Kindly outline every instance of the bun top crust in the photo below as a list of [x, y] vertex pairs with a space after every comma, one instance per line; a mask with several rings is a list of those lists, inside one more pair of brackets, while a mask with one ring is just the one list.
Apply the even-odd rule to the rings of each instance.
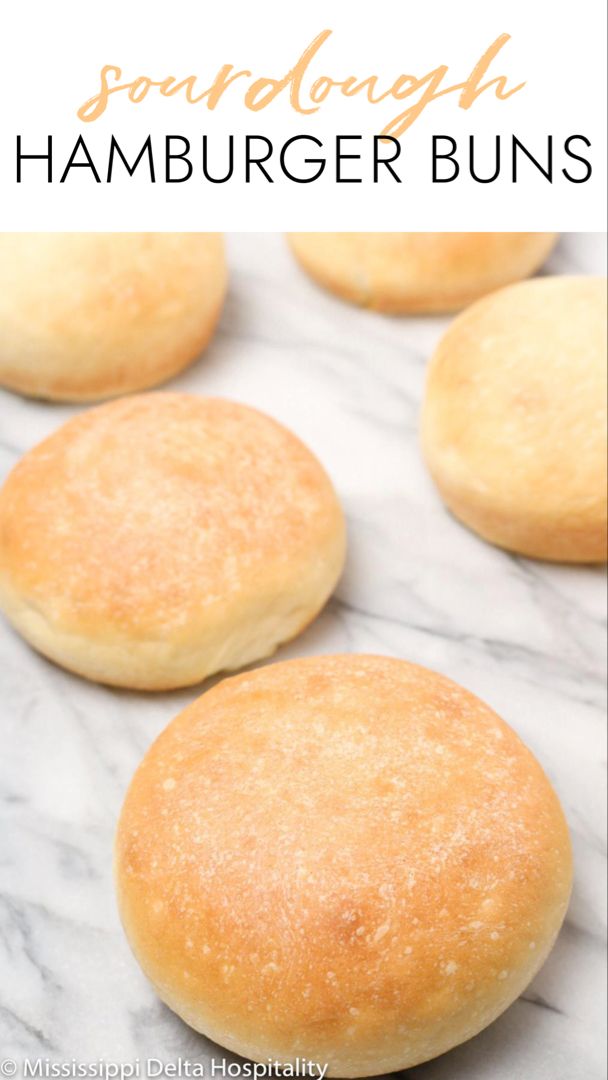
[[529, 526], [529, 537], [514, 533], [514, 546], [530, 554], [551, 557], [553, 545], [555, 558], [605, 559], [607, 462], [606, 405], [606, 279], [582, 276], [543, 278], [510, 286], [479, 301], [456, 319], [441, 340], [429, 368], [422, 424], [424, 452], [439, 486], [466, 520], [466, 503], [483, 502], [488, 512], [487, 529], [492, 540], [493, 514], [504, 532], [510, 519], [515, 531], [524, 520]]
[[163, 999], [193, 1026], [237, 1052], [260, 1060], [269, 1054], [287, 1061], [299, 1053], [330, 1064], [332, 1076], [357, 1076], [393, 1070], [430, 1058], [479, 1031], [513, 1000], [543, 961], [564, 916], [572, 880], [569, 836], [558, 801], [541, 768], [513, 731], [476, 697], [436, 673], [398, 660], [353, 655], [319, 657], [276, 664], [224, 681], [185, 709], [155, 742], [136, 773], [126, 798], [117, 834], [116, 869], [121, 915], [134, 952]]
[[82, 413], [29, 452], [11, 472], [0, 494], [0, 581], [43, 615], [56, 631], [85, 637], [91, 642], [153, 640], [170, 637], [176, 648], [187, 648], [202, 621], [212, 621], [214, 611], [226, 619], [233, 611], [236, 630], [252, 596], [269, 603], [278, 590], [292, 588], [299, 575], [334, 554], [339, 562], [344, 548], [344, 522], [331, 482], [313, 454], [283, 426], [252, 408], [227, 401], [173, 393], [153, 393], [119, 400]]

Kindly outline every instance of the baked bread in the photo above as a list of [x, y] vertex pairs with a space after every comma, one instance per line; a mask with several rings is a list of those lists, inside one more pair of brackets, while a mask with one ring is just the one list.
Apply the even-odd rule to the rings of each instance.
[[294, 435], [270, 418], [244, 405], [181, 394], [159, 392], [121, 399], [92, 409], [71, 420], [21, 459], [0, 491], [0, 603], [13, 625], [41, 653], [74, 672], [105, 684], [161, 691], [195, 683], [220, 670], [235, 669], [266, 656], [312, 621], [330, 594], [343, 566], [345, 539], [343, 516], [330, 480], [315, 457]]
[[542, 559], [572, 562], [605, 561], [607, 537], [606, 280], [589, 277], [551, 277], [513, 285], [480, 301], [456, 319], [442, 339], [430, 364], [422, 417], [422, 444], [428, 466], [443, 498], [455, 515], [487, 540], [518, 553]]
[[568, 904], [572, 871], [568, 831], [556, 795], [538, 763], [511, 729], [474, 695], [431, 671], [395, 659], [354, 655], [317, 657], [275, 664], [223, 681], [184, 710], [152, 745], [131, 782], [117, 830], [115, 868], [120, 914], [134, 954], [164, 1002], [193, 1027], [232, 1051], [254, 1060], [292, 1063], [298, 1057], [329, 1065], [329, 1076], [358, 1077], [405, 1069], [440, 1054], [482, 1030], [517, 997], [539, 969], [555, 940]]
[[221, 234], [147, 233], [15, 233], [0, 235], [0, 385], [30, 396], [69, 401], [94, 400], [143, 389], [167, 380], [192, 362], [207, 345], [215, 328], [226, 289], [227, 273]]
[[531, 274], [541, 266], [554, 245], [556, 234], [550, 233], [294, 233], [289, 236], [291, 248], [304, 269], [320, 284], [344, 299], [374, 310], [397, 314], [419, 314], [447, 312], [460, 309], [486, 293]]

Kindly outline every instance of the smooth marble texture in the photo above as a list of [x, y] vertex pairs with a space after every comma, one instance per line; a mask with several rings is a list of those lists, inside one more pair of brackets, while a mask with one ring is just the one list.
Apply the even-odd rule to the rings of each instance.
[[[484, 698], [517, 730], [543, 763], [563, 802], [574, 839], [577, 881], [566, 925], [547, 964], [523, 997], [487, 1031], [448, 1055], [407, 1072], [411, 1080], [596, 1080], [604, 1078], [605, 807], [605, 578], [602, 569], [544, 565], [491, 548], [451, 518], [439, 500], [418, 452], [417, 423], [426, 362], [448, 319], [389, 318], [354, 309], [316, 288], [295, 265], [281, 235], [229, 237], [230, 292], [218, 335], [206, 355], [171, 387], [234, 397], [274, 414], [302, 437], [328, 467], [347, 509], [350, 544], [347, 570], [334, 599], [303, 636], [278, 652], [277, 659], [316, 653], [354, 650], [382, 652], [419, 662], [451, 676]], [[154, 1057], [165, 1061], [222, 1059], [224, 1053], [188, 1029], [159, 1002], [130, 955], [115, 910], [111, 870], [113, 829], [129, 778], [150, 742], [197, 690], [157, 695], [121, 692], [89, 684], [39, 657], [0, 619], [0, 675], [2, 751], [0, 758], [0, 1058], [30, 1058], [129, 1061]], [[0, 475], [4, 475], [22, 453], [78, 409], [37, 402], [0, 392]], [[605, 237], [564, 236], [547, 267], [552, 273], [604, 272]]]

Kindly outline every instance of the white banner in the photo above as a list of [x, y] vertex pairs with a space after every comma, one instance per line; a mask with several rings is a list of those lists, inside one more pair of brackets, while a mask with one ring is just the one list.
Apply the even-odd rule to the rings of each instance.
[[95, 7], [70, 0], [18, 4], [5, 11], [1, 71], [3, 108], [0, 135], [1, 229], [149, 229], [598, 230], [606, 228], [606, 6], [603, 0], [579, 0], [575, 6], [526, 0], [489, 3], [485, 0], [375, 0], [371, 4], [310, 0], [305, 6], [272, 0], [212, 4], [193, 0], [156, 4], [139, 0], [112, 0]]

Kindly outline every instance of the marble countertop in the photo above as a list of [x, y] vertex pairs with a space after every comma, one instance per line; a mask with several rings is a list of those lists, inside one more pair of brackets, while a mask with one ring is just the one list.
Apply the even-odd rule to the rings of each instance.
[[[277, 659], [324, 652], [371, 651], [403, 657], [444, 672], [484, 698], [515, 728], [541, 761], [560, 795], [575, 841], [576, 882], [569, 916], [549, 961], [523, 997], [483, 1034], [447, 1055], [407, 1073], [414, 1080], [596, 1080], [604, 1078], [605, 842], [605, 576], [601, 569], [548, 565], [515, 557], [486, 545], [449, 516], [439, 500], [417, 452], [417, 424], [425, 364], [448, 319], [397, 319], [359, 311], [318, 290], [294, 265], [281, 235], [229, 237], [230, 291], [218, 335], [205, 356], [171, 386], [184, 390], [234, 397], [271, 413], [300, 435], [329, 469], [347, 510], [350, 546], [346, 572], [334, 599], [304, 635], [278, 652]], [[0, 1057], [21, 1060], [41, 1057], [52, 1062], [147, 1059], [206, 1061], [230, 1056], [191, 1031], [158, 1000], [131, 957], [115, 908], [111, 872], [112, 835], [126, 785], [149, 743], [197, 691], [147, 695], [105, 689], [72, 676], [37, 656], [0, 620], [0, 680], [2, 751], [0, 758]], [[30, 401], [0, 391], [0, 478], [23, 453], [78, 409]], [[569, 235], [562, 239], [547, 268], [554, 273], [604, 272], [605, 237]]]

